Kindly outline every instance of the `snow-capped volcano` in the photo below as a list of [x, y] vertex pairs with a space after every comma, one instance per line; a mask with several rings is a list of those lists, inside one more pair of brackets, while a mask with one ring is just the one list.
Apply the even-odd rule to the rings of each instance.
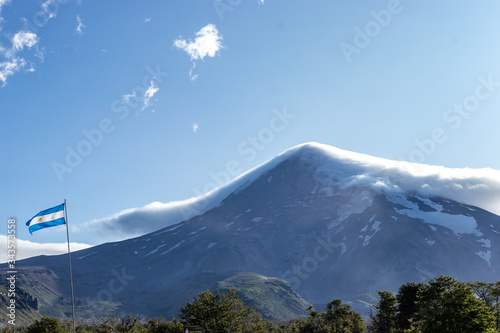
[[[307, 169], [315, 178], [320, 189], [328, 192], [334, 183], [337, 188], [347, 188], [355, 186], [367, 186], [381, 193], [412, 193], [428, 196], [445, 197], [462, 203], [476, 206], [500, 215], [500, 171], [487, 168], [479, 169], [456, 169], [399, 161], [395, 161], [347, 151], [319, 143], [305, 143], [289, 149], [270, 160], [239, 176], [228, 184], [201, 196], [181, 201], [165, 203], [155, 202], [140, 208], [129, 209], [108, 217], [88, 222], [82, 228], [89, 233], [107, 234], [111, 231], [125, 239], [150, 232], [166, 226], [180, 222], [201, 214], [220, 205], [223, 200], [233, 193], [243, 189], [260, 177], [288, 159], [293, 158], [300, 162], [300, 167]], [[136, 220], [146, 221], [138, 226]]]
[[[314, 304], [325, 304], [333, 299], [356, 300], [361, 295], [376, 295], [377, 290], [394, 290], [404, 283], [429, 279], [441, 274], [452, 276], [460, 280], [495, 281], [500, 275], [500, 217], [479, 207], [495, 207], [492, 199], [499, 198], [499, 172], [487, 169], [480, 170], [454, 169], [396, 162], [343, 151], [332, 147], [316, 144], [306, 144], [291, 149], [268, 162], [242, 175], [229, 184], [201, 198], [177, 206], [177, 218], [183, 215], [178, 212], [193, 210], [191, 216], [172, 226], [171, 210], [156, 209], [155, 218], [163, 221], [167, 227], [133, 239], [98, 246], [75, 253], [73, 266], [75, 291], [82, 307], [98, 309], [100, 304], [113, 304], [115, 313], [129, 312], [168, 317], [174, 315], [184, 300], [239, 272], [250, 272], [286, 280], [308, 301]], [[27, 272], [22, 280], [27, 289], [38, 293], [41, 285], [58, 285], [61, 297], [70, 296], [64, 290], [67, 259], [63, 256], [31, 258], [20, 262]], [[150, 216], [139, 210], [116, 217], [118, 222], [125, 216], [137, 225], [147, 223]], [[205, 200], [203, 211], [198, 200]]]

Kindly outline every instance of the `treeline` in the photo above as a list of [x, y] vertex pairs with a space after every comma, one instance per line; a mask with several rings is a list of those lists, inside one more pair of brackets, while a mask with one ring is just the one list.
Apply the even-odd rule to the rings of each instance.
[[[379, 299], [366, 324], [359, 314], [352, 310], [350, 306], [337, 299], [327, 304], [325, 311], [320, 313], [308, 307], [309, 317], [293, 320], [286, 323], [274, 323], [261, 318], [256, 308], [246, 306], [236, 293], [230, 289], [224, 292], [205, 291], [191, 301], [186, 301], [179, 311], [179, 319], [166, 320], [153, 318], [146, 321], [132, 316], [125, 316], [121, 318], [105, 318], [99, 322], [78, 325], [76, 333], [116, 333], [120, 332], [141, 333], [184, 333], [184, 326], [203, 326], [206, 333], [359, 333], [367, 332], [374, 333], [448, 333], [491, 333], [500, 332], [500, 281], [493, 283], [476, 282], [472, 283], [463, 283], [446, 276], [439, 276], [427, 283], [408, 283], [400, 287], [396, 295], [386, 291], [379, 291]], [[3, 332], [38, 333], [61, 333], [72, 332], [71, 321], [60, 321], [54, 318], [45, 317], [26, 327], [6, 328]]]
[[376, 312], [370, 315], [371, 320], [369, 332], [404, 333], [443, 333], [474, 332], [491, 333], [500, 332], [500, 281], [493, 283], [476, 282], [472, 283], [462, 283], [446, 276], [438, 276], [427, 284], [417, 283], [409, 283], [400, 287], [397, 296], [385, 291], [379, 292], [379, 301], [375, 306]]

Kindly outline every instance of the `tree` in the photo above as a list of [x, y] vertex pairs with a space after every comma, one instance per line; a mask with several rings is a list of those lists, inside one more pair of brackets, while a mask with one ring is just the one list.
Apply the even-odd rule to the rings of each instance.
[[424, 284], [411, 282], [401, 286], [396, 296], [397, 306], [397, 318], [396, 316], [397, 325], [396, 325], [398, 329], [403, 330], [410, 329], [412, 320], [415, 318], [416, 308], [416, 304], [418, 292], [423, 288]]
[[379, 302], [374, 306], [377, 310], [376, 315], [370, 314], [372, 322], [372, 326], [371, 331], [378, 333], [389, 333], [396, 332], [396, 317], [397, 315], [396, 300], [395, 296], [391, 293], [386, 291], [378, 291], [379, 296], [380, 298]]
[[180, 311], [179, 317], [184, 325], [199, 325], [204, 326], [207, 333], [227, 333], [240, 332], [245, 333], [256, 332], [265, 332], [265, 325], [263, 321], [255, 308], [246, 306], [234, 290], [228, 289], [225, 293], [220, 293], [217, 289], [217, 294], [213, 295], [212, 291], [206, 291], [200, 294], [191, 302], [186, 301]]
[[476, 281], [477, 282], [469, 283], [468, 284], [472, 289], [476, 295], [487, 307], [492, 308], [500, 299], [500, 295], [496, 295], [495, 290], [495, 284]]
[[450, 277], [438, 276], [422, 288], [418, 293], [416, 305], [417, 309], [416, 314], [416, 323], [411, 327], [422, 333], [432, 333], [436, 332], [445, 333], [467, 332], [468, 333], [491, 333], [495, 332], [495, 320], [490, 310], [480, 300], [476, 298], [471, 287], [455, 280]]
[[[361, 333], [365, 331], [366, 327], [362, 318], [359, 314], [352, 310], [350, 306], [342, 303], [342, 302], [339, 298], [327, 303], [326, 311], [322, 313], [315, 312], [310, 306], [307, 310], [309, 313], [309, 317], [305, 320], [299, 321], [295, 323], [295, 327], [290, 327], [294, 329], [297, 328], [299, 333]], [[293, 330], [285, 331], [286, 332], [298, 332]]]
[[500, 332], [500, 280], [495, 283], [488, 283], [476, 281], [468, 284], [473, 290], [476, 295], [486, 306], [490, 308], [496, 321], [496, 329]]
[[324, 315], [326, 320], [327, 325], [330, 329], [329, 332], [336, 333], [344, 332], [355, 333], [360, 333], [365, 331], [366, 327], [362, 318], [359, 314], [353, 311], [350, 305], [342, 304], [342, 299], [337, 299], [327, 303], [327, 310]]
[[176, 319], [175, 318], [171, 321], [167, 321], [163, 320], [159, 321], [155, 318], [153, 318], [148, 321], [147, 327], [149, 333], [184, 333], [182, 323], [180, 322]]
[[496, 282], [493, 286], [490, 291], [490, 293], [494, 298], [495, 296], [495, 301], [493, 305], [492, 306], [492, 311], [496, 321], [496, 328], [500, 333], [500, 281], [496, 281]]
[[33, 324], [29, 326], [27, 332], [30, 333], [65, 333], [65, 331], [61, 326], [60, 321], [55, 318], [42, 317], [40, 320], [36, 320]]
[[121, 333], [124, 333], [131, 332], [138, 322], [139, 318], [134, 317], [130, 315], [126, 316], [128, 317], [123, 316], [119, 321], [119, 325], [116, 325], [116, 330]]

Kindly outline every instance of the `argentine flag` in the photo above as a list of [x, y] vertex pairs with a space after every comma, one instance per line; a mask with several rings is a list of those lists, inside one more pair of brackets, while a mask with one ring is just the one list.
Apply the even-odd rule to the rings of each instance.
[[64, 209], [65, 204], [62, 204], [46, 210], [40, 212], [27, 222], [26, 224], [29, 228], [30, 235], [37, 230], [54, 226], [65, 224]]

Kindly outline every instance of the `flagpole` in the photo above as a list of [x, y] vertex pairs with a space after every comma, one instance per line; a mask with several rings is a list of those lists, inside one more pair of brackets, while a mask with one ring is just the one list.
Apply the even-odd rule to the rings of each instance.
[[77, 332], [76, 331], [75, 310], [74, 301], [73, 284], [72, 275], [71, 254], [70, 248], [69, 231], [67, 215], [67, 212], [66, 199], [64, 199], [64, 203], [65, 221], [67, 232], [67, 238], [68, 252], [69, 264], [70, 276], [71, 296], [72, 309], [73, 323], [73, 333]]

